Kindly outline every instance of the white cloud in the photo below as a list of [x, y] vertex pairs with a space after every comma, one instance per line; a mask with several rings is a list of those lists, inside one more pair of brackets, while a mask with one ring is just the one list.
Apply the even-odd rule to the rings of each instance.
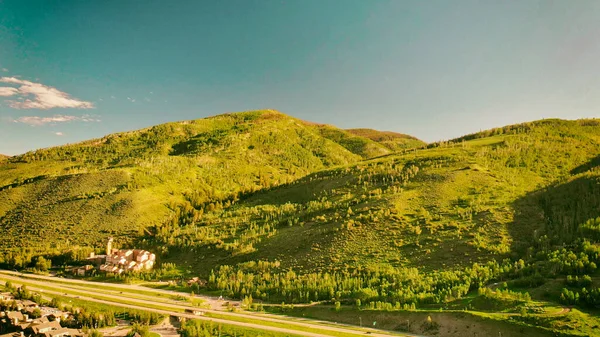
[[63, 136], [64, 135], [63, 132], [55, 132], [55, 135], [59, 136]]
[[101, 122], [98, 118], [88, 115], [81, 116], [59, 115], [55, 115], [50, 117], [30, 116], [26, 116], [13, 120], [13, 122], [26, 124], [34, 126], [38, 126], [53, 123], [57, 123], [77, 121], [88, 122]]
[[37, 109], [66, 108], [71, 108], [90, 109], [94, 107], [93, 103], [72, 98], [70, 95], [55, 88], [38, 83], [19, 79], [14, 77], [0, 77], [0, 83], [14, 84], [19, 86], [17, 88], [11, 87], [0, 87], [0, 96], [18, 96], [16, 100], [8, 101], [10, 107], [17, 109]]
[[7, 96], [12, 96], [18, 94], [18, 89], [11, 87], [0, 87], [0, 96], [9, 97]]

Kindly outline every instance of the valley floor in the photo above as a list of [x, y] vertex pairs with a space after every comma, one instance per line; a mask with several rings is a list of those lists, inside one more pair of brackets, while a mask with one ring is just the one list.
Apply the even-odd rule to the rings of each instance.
[[[392, 311], [361, 309], [351, 306], [343, 306], [337, 310], [332, 306], [323, 304], [287, 306], [264, 304], [265, 312], [242, 311], [242, 302], [207, 296], [192, 295], [185, 293], [136, 285], [95, 282], [8, 271], [0, 271], [0, 282], [10, 281], [15, 286], [26, 285], [30, 291], [36, 291], [49, 298], [56, 296], [158, 313], [174, 318], [198, 319], [211, 322], [280, 333], [291, 336], [347, 336], [368, 334], [372, 336], [492, 336], [500, 334], [504, 336], [555, 336], [557, 332], [546, 326], [535, 327], [528, 320], [544, 320], [571, 321], [574, 314], [569, 307], [553, 306], [549, 303], [537, 303], [545, 309], [543, 313], [525, 316], [512, 312], [489, 310], [485, 312], [480, 311], [451, 309], [441, 310], [432, 308], [428, 310]], [[581, 334], [574, 332], [560, 332], [565, 336], [587, 335], [583, 330]], [[474, 300], [467, 298], [462, 301]]]
[[[4, 282], [9, 281], [15, 286], [26, 285], [30, 291], [37, 291], [48, 297], [61, 296], [98, 303], [153, 312], [169, 316], [210, 321], [219, 324], [225, 324], [276, 332], [297, 336], [342, 336], [363, 335], [367, 333], [371, 336], [383, 337], [396, 336], [408, 336], [406, 334], [369, 328], [362, 328], [344, 324], [334, 324], [330, 322], [279, 316], [270, 314], [247, 312], [242, 313], [229, 311], [222, 305], [228, 302], [229, 307], [239, 305], [239, 303], [221, 300], [204, 296], [193, 296], [198, 299], [207, 300], [198, 306], [185, 301], [174, 300], [173, 298], [190, 295], [166, 290], [153, 289], [132, 285], [102, 283], [58, 278], [54, 277], [5, 271], [0, 271], [0, 280]], [[192, 311], [201, 312], [201, 316], [190, 312]]]

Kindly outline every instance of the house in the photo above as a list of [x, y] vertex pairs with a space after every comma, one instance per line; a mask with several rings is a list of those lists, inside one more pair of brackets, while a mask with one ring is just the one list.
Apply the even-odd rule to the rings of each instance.
[[48, 331], [43, 334], [43, 337], [62, 337], [66, 336], [75, 337], [84, 337], [87, 335], [78, 329], [64, 328], [60, 328], [60, 329]]
[[18, 323], [24, 322], [26, 319], [24, 315], [21, 312], [17, 311], [11, 311], [6, 314], [7, 319], [11, 322], [13, 326], [16, 326], [20, 324]]
[[31, 322], [24, 332], [24, 335], [30, 336], [41, 337], [85, 337], [88, 336], [79, 329], [63, 328], [60, 324], [58, 320], [53, 321], [49, 321], [46, 317], [42, 319], [37, 319]]
[[0, 293], [0, 301], [10, 301], [14, 300], [14, 296], [9, 292], [2, 292], [4, 293]]
[[47, 318], [50, 321], [59, 321], [67, 319], [69, 317], [70, 313], [61, 311], [61, 310], [55, 308], [49, 307], [41, 307], [42, 318], [43, 317]]
[[39, 318], [32, 320], [31, 325], [35, 325], [48, 323], [51, 321], [46, 317], [43, 317]]
[[30, 308], [37, 308], [39, 307], [37, 303], [30, 300], [24, 300], [20, 302], [22, 303], [22, 304], [25, 309]]
[[91, 271], [95, 268], [94, 267], [93, 265], [84, 265], [86, 266], [77, 267], [74, 271], [75, 274], [79, 276], [86, 276]]
[[98, 267], [106, 262], [107, 255], [97, 255], [93, 253], [91, 253], [89, 257], [86, 260], [90, 263]]
[[45, 323], [37, 324], [33, 324], [27, 329], [30, 330], [33, 335], [39, 335], [53, 330], [57, 330], [62, 328], [59, 322], [57, 321], [54, 321]]

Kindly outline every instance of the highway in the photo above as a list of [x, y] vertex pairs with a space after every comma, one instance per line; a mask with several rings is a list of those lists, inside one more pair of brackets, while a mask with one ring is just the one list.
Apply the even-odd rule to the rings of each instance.
[[[219, 323], [279, 332], [288, 334], [304, 336], [327, 336], [343, 334], [350, 336], [363, 335], [367, 333], [371, 336], [383, 337], [396, 336], [414, 336], [412, 335], [367, 328], [360, 329], [354, 326], [332, 323], [323, 321], [284, 317], [275, 315], [249, 312], [239, 313], [223, 310], [223, 302], [213, 297], [203, 296], [194, 296], [202, 299], [210, 305], [210, 309], [201, 309], [183, 301], [178, 301], [163, 297], [154, 297], [150, 295], [135, 293], [135, 291], [150, 292], [174, 296], [185, 296], [189, 298], [189, 294], [159, 289], [155, 289], [133, 285], [107, 283], [68, 279], [31, 274], [24, 274], [25, 278], [21, 277], [21, 273], [9, 271], [0, 271], [0, 280], [9, 280], [16, 286], [26, 284], [28, 289], [50, 295], [56, 295], [75, 298], [87, 301], [140, 310], [179, 317], [204, 320]], [[218, 314], [221, 318], [194, 315], [190, 313], [182, 312], [187, 309], [201, 310], [207, 313]], [[103, 289], [104, 286], [122, 291]], [[242, 319], [252, 321], [252, 323], [238, 321]], [[264, 325], [259, 323], [261, 322], [272, 325]]]

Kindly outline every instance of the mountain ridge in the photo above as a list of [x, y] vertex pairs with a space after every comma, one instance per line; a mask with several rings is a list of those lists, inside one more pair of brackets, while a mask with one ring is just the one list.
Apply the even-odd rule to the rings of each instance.
[[[196, 207], [213, 202], [231, 202], [239, 196], [290, 183], [310, 174], [339, 165], [356, 165], [362, 161], [384, 156], [402, 156], [379, 142], [397, 138], [418, 140], [414, 137], [366, 129], [342, 130], [332, 126], [305, 122], [273, 110], [223, 114], [202, 119], [167, 123], [137, 130], [114, 134], [78, 143], [34, 151], [7, 158], [0, 167], [0, 184], [5, 192], [12, 188], [34, 186], [50, 179], [76, 182], [78, 175], [105, 176], [110, 188], [97, 186], [91, 195], [121, 195], [121, 190], [141, 198], [139, 207], [143, 209], [161, 208], [160, 212], [149, 216], [147, 225], [156, 225], [162, 217], [174, 211], [173, 207], [158, 206], [159, 201], [154, 197], [157, 187], [163, 194], [165, 185], [171, 191], [166, 199], [169, 203], [179, 204], [189, 202]], [[594, 128], [598, 126], [597, 120], [564, 121], [560, 120], [543, 120], [498, 128], [459, 138], [448, 143], [429, 144], [428, 148], [443, 148], [453, 142], [489, 140], [502, 136], [524, 134], [537, 126], [552, 125], [571, 125]], [[10, 205], [0, 209], [0, 218], [5, 221]], [[68, 197], [85, 200], [85, 186], [79, 195]], [[125, 205], [136, 206], [136, 202], [126, 198]], [[231, 161], [241, 159], [243, 163], [239, 168]], [[125, 226], [132, 233], [137, 226]], [[489, 145], [504, 144], [505, 139]], [[165, 172], [170, 172], [172, 178], [165, 178]], [[14, 204], [15, 200], [7, 200], [6, 205]], [[202, 175], [213, 177], [207, 181]], [[281, 149], [289, 146], [289, 152]], [[143, 186], [155, 186], [147, 190]], [[141, 215], [139, 222], [147, 218]], [[49, 162], [53, 165], [41, 165]]]
[[101, 252], [107, 237], [115, 238], [116, 245], [145, 248], [156, 253], [160, 264], [171, 263], [181, 269], [177, 277], [199, 276], [207, 280], [207, 291], [217, 291], [239, 299], [249, 295], [267, 302], [305, 303], [312, 301], [378, 301], [401, 306], [450, 305], [486, 285], [504, 281], [511, 285], [526, 284], [533, 294], [547, 294], [552, 301], [561, 302], [561, 285], [554, 280], [569, 275], [596, 275], [596, 264], [600, 262], [600, 123], [596, 120], [543, 120], [497, 128], [453, 140], [393, 151], [379, 142], [396, 136], [372, 131], [357, 131], [372, 137], [366, 138], [332, 126], [309, 123], [272, 111], [253, 111], [189, 121], [175, 122], [12, 157], [0, 163], [0, 235], [5, 240], [0, 249], [0, 265], [15, 268], [31, 267], [40, 254], [56, 263], [78, 263], [91, 251]]
[[11, 156], [0, 154], [0, 158], [17, 158], [35, 152], [49, 150], [66, 146], [87, 145], [90, 143], [98, 144], [104, 142], [109, 138], [120, 137], [139, 133], [165, 126], [180, 124], [181, 125], [193, 124], [199, 121], [231, 117], [240, 114], [248, 114], [257, 112], [261, 113], [263, 120], [288, 119], [292, 120], [299, 124], [314, 127], [318, 129], [324, 127], [332, 129], [336, 129], [343, 133], [347, 132], [355, 136], [362, 137], [354, 130], [369, 130], [370, 132], [393, 135], [397, 138], [405, 138], [419, 142], [419, 146], [427, 144], [417, 138], [409, 135], [387, 131], [380, 131], [372, 129], [350, 129], [344, 130], [331, 125], [306, 121], [272, 109], [261, 110], [240, 112], [229, 112], [200, 118], [196, 119], [167, 122], [138, 129], [119, 132], [108, 134], [101, 137], [84, 140], [73, 143], [64, 144], [50, 147], [31, 150], [24, 153]]

